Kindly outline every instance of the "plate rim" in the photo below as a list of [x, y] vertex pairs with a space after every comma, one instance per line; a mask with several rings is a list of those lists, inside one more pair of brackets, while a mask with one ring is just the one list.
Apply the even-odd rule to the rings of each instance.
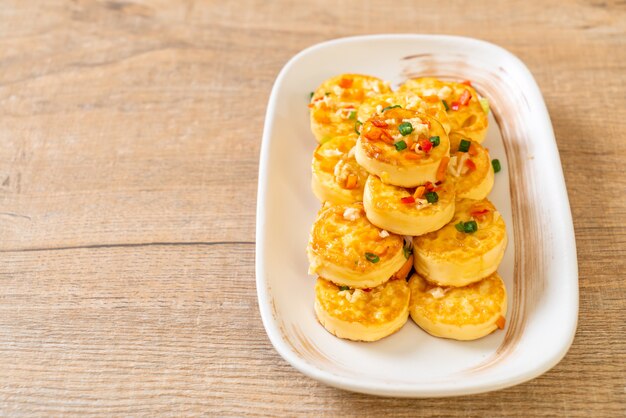
[[[473, 38], [449, 35], [419, 34], [378, 34], [345, 37], [329, 40], [312, 45], [302, 50], [290, 58], [280, 71], [273, 84], [265, 116], [259, 163], [258, 189], [257, 189], [255, 265], [257, 296], [262, 322], [270, 341], [280, 356], [296, 369], [307, 376], [332, 386], [357, 392], [383, 396], [410, 397], [436, 397], [465, 395], [486, 392], [516, 385], [532, 379], [546, 372], [559, 363], [568, 351], [574, 339], [577, 327], [579, 298], [578, 271], [575, 237], [569, 202], [560, 158], [552, 125], [543, 96], [534, 78], [524, 63], [508, 50], [489, 42]], [[267, 193], [268, 178], [269, 152], [279, 87], [292, 66], [302, 57], [319, 49], [347, 43], [381, 39], [386, 40], [409, 40], [420, 41], [436, 39], [443, 41], [463, 43], [471, 46], [492, 49], [512, 60], [522, 72], [542, 108], [540, 113], [546, 117], [545, 135], [549, 135], [558, 166], [553, 171], [560, 176], [556, 180], [563, 195], [563, 232], [569, 239], [563, 245], [568, 247], [566, 253], [572, 256], [570, 262], [565, 266], [571, 274], [572, 285], [572, 320], [569, 324], [568, 338], [560, 348], [528, 369], [513, 375], [507, 374], [499, 378], [493, 377], [487, 382], [479, 384], [464, 384], [463, 380], [454, 385], [449, 384], [429, 387], [422, 384], [388, 383], [382, 381], [377, 384], [337, 375], [318, 368], [297, 356], [285, 342], [274, 320], [270, 299], [269, 283], [264, 275], [266, 230], [264, 223], [266, 216], [264, 197]]]

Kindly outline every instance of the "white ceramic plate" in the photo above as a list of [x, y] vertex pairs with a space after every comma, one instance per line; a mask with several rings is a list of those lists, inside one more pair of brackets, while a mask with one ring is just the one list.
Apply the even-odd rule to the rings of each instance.
[[[541, 94], [531, 74], [521, 61], [505, 50], [492, 44], [468, 38], [428, 35], [378, 35], [340, 39], [316, 45], [299, 53], [288, 62], [277, 77], [268, 105], [261, 153], [257, 209], [256, 268], [258, 298], [262, 319], [269, 338], [280, 355], [304, 374], [333, 386], [354, 391], [389, 396], [425, 397], [470, 394], [503, 388], [534, 378], [557, 364], [567, 351], [573, 339], [577, 321], [578, 301], [578, 281], [575, 242], [568, 199], [551, 123]], [[320, 205], [310, 190], [312, 153], [317, 143], [310, 132], [308, 110], [309, 94], [325, 79], [343, 73], [359, 73], [373, 75], [391, 81], [394, 87], [409, 77], [432, 76], [461, 80], [468, 79], [491, 103], [490, 128], [485, 144], [503, 164], [490, 197], [505, 219], [509, 235], [509, 245], [499, 271], [510, 294], [506, 328], [477, 341], [463, 342], [435, 338], [425, 333], [410, 320], [398, 333], [374, 343], [360, 343], [341, 340], [328, 333], [316, 320], [313, 308], [315, 278], [307, 275], [306, 245], [310, 228]]]

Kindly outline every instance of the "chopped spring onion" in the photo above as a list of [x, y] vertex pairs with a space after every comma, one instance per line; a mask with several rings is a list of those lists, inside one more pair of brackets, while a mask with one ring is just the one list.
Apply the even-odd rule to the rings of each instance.
[[328, 96], [332, 93], [328, 92], [325, 92], [324, 95], [326, 96]]
[[366, 259], [372, 263], [376, 263], [380, 261], [380, 259], [378, 255], [372, 253], [366, 252], [365, 255]]
[[314, 92], [310, 92], [310, 99], [312, 99], [314, 95]]
[[360, 131], [359, 131], [358, 127], [362, 125], [363, 123], [357, 120], [355, 123], [354, 130], [356, 133], [360, 135]]
[[403, 140], [401, 140], [394, 144], [397, 151], [401, 151], [407, 148], [407, 145], [405, 141]]
[[411, 123], [407, 122], [403, 122], [398, 126], [399, 132], [400, 132], [402, 136], [406, 136], [413, 132], [413, 127]]
[[450, 109], [449, 105], [448, 104], [445, 100], [442, 100], [442, 102], [446, 111], [449, 111]]
[[492, 162], [492, 166], [494, 170], [494, 173], [497, 173], [501, 171], [501, 165], [498, 159], [493, 159]]
[[412, 250], [410, 246], [407, 245], [403, 247], [403, 253], [405, 258], [408, 259], [412, 253]]
[[460, 140], [459, 151], [464, 152], [468, 152], [471, 144], [471, 142], [465, 139]]
[[471, 221], [465, 222], [462, 221], [456, 224], [455, 223], [455, 227], [459, 232], [470, 233], [476, 232], [478, 228], [476, 223], [475, 221]]
[[464, 232], [468, 233], [472, 233], [477, 231], [477, 225], [476, 221], [469, 221], [464, 223]]
[[340, 291], [344, 291], [349, 290], [349, 287], [347, 286], [340, 286], [339, 289]]
[[440, 137], [438, 136], [433, 136], [429, 138], [429, 141], [432, 143], [433, 147], [438, 147], [436, 146], [440, 145]]
[[438, 200], [438, 195], [436, 192], [432, 191], [425, 194], [426, 200], [430, 203], [436, 203]]
[[401, 106], [399, 105], [394, 105], [392, 106], [388, 106], [382, 109], [381, 113], [383, 113], [388, 110], [395, 108], [401, 108]]
[[348, 118], [351, 120], [355, 120], [356, 118], [356, 111], [351, 111]]

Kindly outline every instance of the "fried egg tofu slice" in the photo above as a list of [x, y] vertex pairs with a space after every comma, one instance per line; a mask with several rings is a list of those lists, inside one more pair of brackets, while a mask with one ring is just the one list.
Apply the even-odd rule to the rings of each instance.
[[434, 100], [430, 99], [427, 101], [410, 91], [403, 92], [396, 92], [377, 95], [366, 99], [358, 109], [357, 118], [359, 122], [363, 123], [374, 116], [383, 114], [387, 110], [393, 107], [400, 107], [409, 110], [411, 110], [426, 114], [438, 120], [442, 125], [448, 134], [451, 128], [444, 105], [439, 99]]
[[439, 99], [446, 102], [448, 108], [447, 113], [451, 126], [451, 133], [458, 133], [461, 137], [469, 138], [480, 143], [484, 140], [487, 132], [488, 124], [488, 117], [480, 102], [480, 98], [477, 92], [469, 83], [446, 82], [430, 77], [408, 79], [404, 84], [400, 86], [399, 91], [411, 91], [420, 96], [426, 99], [431, 97]]
[[431, 284], [418, 274], [414, 274], [409, 281], [409, 286], [411, 294], [410, 303], [410, 315], [414, 322], [424, 330], [433, 336], [459, 340], [474, 340], [488, 335], [498, 328], [503, 329], [505, 325], [505, 318], [507, 310], [507, 294], [505, 286], [499, 275], [495, 272], [487, 277], [477, 282], [464, 287], [449, 287], [443, 288]]
[[[400, 235], [417, 236], [438, 230], [450, 221], [454, 215], [455, 205], [455, 191], [453, 182], [445, 182], [440, 185], [428, 185], [428, 189], [424, 186], [414, 190], [385, 184], [376, 176], [371, 175], [367, 180], [365, 187], [363, 204], [368, 218], [374, 225]], [[436, 196], [437, 202], [428, 202], [428, 197], [434, 200], [433, 196]], [[429, 197], [425, 195], [433, 192]], [[425, 191], [432, 189], [431, 192]]]
[[[404, 187], [415, 187], [428, 182], [434, 183], [438, 181], [438, 170], [443, 158], [449, 156], [449, 139], [442, 125], [434, 118], [425, 114], [399, 108], [393, 108], [371, 118], [362, 125], [355, 153], [357, 162], [371, 174], [378, 176], [384, 183]], [[436, 139], [437, 146], [434, 146], [430, 138]]]
[[481, 200], [486, 198], [492, 190], [494, 183], [494, 172], [489, 153], [486, 148], [474, 141], [469, 141], [470, 144], [468, 152], [461, 152], [458, 145], [451, 149], [451, 157], [447, 168], [449, 177], [455, 180], [456, 190], [456, 194], [458, 198]]
[[[451, 286], [462, 287], [482, 279], [495, 272], [502, 259], [507, 243], [506, 227], [502, 217], [491, 202], [486, 199], [479, 201], [463, 199], [455, 201], [455, 214], [451, 221], [438, 231], [419, 236], [413, 239], [414, 254], [414, 265], [417, 273], [424, 277], [429, 281], [444, 286]], [[460, 232], [458, 228], [464, 228], [462, 223], [474, 223], [477, 227], [476, 232]]]
[[332, 334], [340, 338], [357, 341], [377, 341], [398, 331], [408, 321], [409, 311], [410, 291], [405, 279], [393, 279], [371, 289], [353, 289], [345, 287], [340, 287], [328, 280], [318, 277], [315, 288], [315, 300], [314, 309], [319, 322]]
[[307, 251], [310, 264], [309, 273], [321, 276], [339, 285], [349, 286], [353, 288], [373, 288], [386, 281], [402, 268], [406, 261], [403, 237], [382, 230], [368, 221], [362, 203], [334, 205], [327, 202], [320, 211], [311, 229]]
[[312, 164], [312, 189], [316, 197], [323, 202], [328, 201], [335, 204], [363, 201], [363, 191], [368, 174], [356, 161], [354, 154], [357, 136], [353, 135], [336, 137], [318, 146], [314, 152]]
[[352, 74], [342, 74], [326, 80], [314, 92], [309, 105], [311, 129], [317, 141], [321, 143], [336, 136], [346, 135], [355, 131], [356, 115], [358, 108], [365, 99], [381, 93], [387, 93], [391, 91], [388, 83], [378, 78], [364, 75]]

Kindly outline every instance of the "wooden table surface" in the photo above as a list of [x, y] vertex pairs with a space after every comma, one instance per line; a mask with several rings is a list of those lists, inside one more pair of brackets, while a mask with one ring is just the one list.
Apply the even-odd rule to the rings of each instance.
[[[454, 416], [548, 415], [617, 417], [626, 415], [626, 173], [623, 162], [626, 157], [626, 8], [623, 1], [430, 2], [290, 1], [205, 2], [201, 1], [44, 1], [0, 0], [0, 415], [167, 415]], [[575, 341], [565, 359], [547, 374], [527, 383], [494, 393], [448, 399], [386, 399], [335, 390], [300, 374], [275, 353], [263, 329], [257, 306], [254, 271], [257, 170], [265, 107], [274, 79], [285, 62], [298, 51], [320, 41], [352, 34], [389, 33], [453, 33], [492, 41], [510, 50], [528, 65], [543, 92], [553, 122], [568, 189], [576, 233], [580, 276], [580, 317]]]

